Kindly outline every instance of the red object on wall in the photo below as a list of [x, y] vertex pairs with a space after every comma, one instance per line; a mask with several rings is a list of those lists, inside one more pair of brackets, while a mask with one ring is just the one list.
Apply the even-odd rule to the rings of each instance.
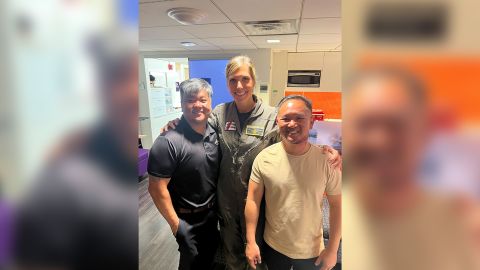
[[323, 110], [319, 109], [313, 109], [312, 111], [312, 115], [314, 119], [314, 121], [323, 121], [325, 117], [325, 112], [324, 114]]
[[173, 70], [173, 65], [172, 64], [168, 64], [168, 70]]

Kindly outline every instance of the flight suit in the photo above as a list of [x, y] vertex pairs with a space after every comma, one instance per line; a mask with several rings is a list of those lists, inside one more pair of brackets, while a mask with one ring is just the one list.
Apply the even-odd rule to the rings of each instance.
[[[242, 269], [248, 269], [248, 264], [245, 253], [246, 234], [244, 212], [246, 199], [248, 191], [248, 186], [252, 165], [255, 158], [262, 150], [280, 140], [278, 129], [275, 122], [276, 114], [276, 109], [263, 103], [254, 96], [256, 104], [250, 116], [245, 122], [241, 130], [236, 106], [234, 102], [224, 103], [216, 106], [211, 115], [210, 122], [217, 129], [219, 144], [221, 148], [222, 156], [217, 187], [217, 197], [219, 210], [220, 230], [226, 263], [233, 270]], [[260, 246], [263, 241], [264, 218], [260, 216], [256, 239]]]

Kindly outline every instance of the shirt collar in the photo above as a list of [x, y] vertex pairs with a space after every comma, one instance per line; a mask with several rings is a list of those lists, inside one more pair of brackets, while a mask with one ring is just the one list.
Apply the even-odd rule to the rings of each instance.
[[[259, 99], [258, 99], [256, 95], [253, 95], [253, 100], [254, 98], [255, 105], [252, 111], [251, 112], [250, 117], [255, 117], [259, 116], [263, 113], [264, 109], [264, 107], [262, 101]], [[239, 112], [236, 106], [235, 102], [233, 102], [234, 107], [237, 114], [239, 114]]]
[[204, 138], [205, 138], [215, 133], [216, 132], [215, 130], [210, 123], [209, 121], [207, 124], [206, 132], [205, 130]]
[[251, 117], [256, 117], [261, 115], [264, 111], [264, 106], [261, 100], [256, 97], [258, 96], [254, 95], [253, 94], [253, 98], [255, 102], [255, 106], [251, 114]]
[[[192, 128], [183, 115], [182, 115], [179, 123], [179, 127], [181, 125], [184, 129], [186, 131], [191, 135], [199, 137], [202, 136], [202, 135], [197, 132]], [[207, 124], [206, 129], [204, 135], [203, 133], [203, 138], [205, 138], [215, 133], [215, 131], [212, 126], [208, 123]]]

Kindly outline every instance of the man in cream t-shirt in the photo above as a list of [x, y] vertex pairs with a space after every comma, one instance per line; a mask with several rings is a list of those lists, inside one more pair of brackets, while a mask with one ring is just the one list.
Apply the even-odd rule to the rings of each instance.
[[[341, 172], [329, 165], [327, 159], [321, 148], [310, 144], [308, 140], [308, 134], [313, 125], [312, 110], [311, 102], [302, 96], [287, 96], [279, 104], [279, 110], [277, 120], [282, 138], [281, 142], [264, 149], [256, 158], [253, 165], [245, 211], [247, 234], [246, 256], [251, 267], [255, 269], [257, 264], [261, 264], [263, 258], [269, 269], [279, 270], [286, 269], [314, 269], [329, 270], [335, 266], [341, 234]], [[261, 255], [255, 240], [255, 233], [261, 201], [264, 194], [266, 205], [266, 224], [264, 235], [266, 246]], [[328, 246], [324, 248], [322, 226], [322, 200], [325, 193], [330, 204], [330, 237]]]

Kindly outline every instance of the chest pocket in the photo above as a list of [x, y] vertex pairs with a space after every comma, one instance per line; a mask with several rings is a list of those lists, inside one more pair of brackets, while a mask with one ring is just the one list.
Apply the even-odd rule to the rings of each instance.
[[244, 135], [256, 137], [259, 139], [263, 139], [269, 135], [271, 133], [275, 126], [275, 118], [273, 117], [257, 117], [259, 118], [252, 120], [254, 121], [248, 121], [243, 131], [242, 130], [242, 135]]
[[210, 141], [208, 140], [203, 142], [203, 146], [205, 151], [206, 156], [210, 158], [211, 159], [217, 159], [219, 155], [219, 142], [217, 138], [214, 138], [216, 139]]
[[[249, 121], [242, 133], [241, 139], [242, 143], [249, 146], [248, 152], [255, 155], [264, 148], [271, 144], [270, 136], [276, 134], [275, 129], [274, 123], [274, 119], [270, 119], [265, 117], [266, 118], [258, 118], [252, 121]], [[258, 131], [257, 132], [261, 130], [261, 134], [251, 134], [247, 133], [249, 126], [257, 127]]]

